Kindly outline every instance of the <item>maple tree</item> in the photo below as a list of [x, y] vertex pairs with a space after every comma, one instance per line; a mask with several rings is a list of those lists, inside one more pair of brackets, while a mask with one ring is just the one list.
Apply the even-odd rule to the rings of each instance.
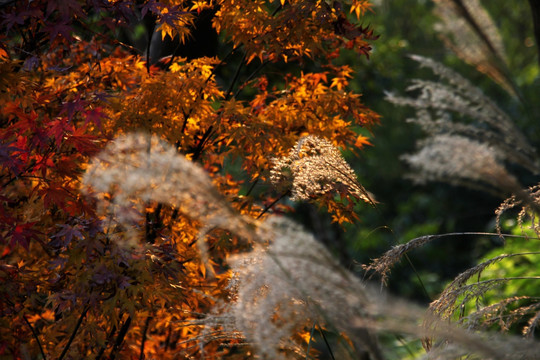
[[[252, 219], [290, 209], [277, 201], [291, 193], [287, 187], [275, 189], [269, 180], [274, 158], [285, 157], [300, 138], [309, 135], [318, 136], [334, 146], [355, 150], [369, 144], [368, 138], [353, 131], [357, 125], [368, 129], [378, 122], [378, 116], [362, 104], [359, 95], [347, 90], [352, 68], [333, 64], [341, 49], [355, 50], [361, 57], [369, 54], [373, 31], [357, 24], [370, 6], [365, 0], [333, 1], [283, 0], [131, 1], [38, 0], [29, 2], [4, 1], [0, 5], [2, 33], [0, 37], [0, 168], [0, 283], [0, 355], [16, 358], [174, 358], [201, 355], [202, 327], [195, 322], [219, 299], [227, 298], [230, 275], [223, 259], [250, 246], [224, 230], [208, 230], [207, 247], [214, 276], [207, 276], [208, 264], [202, 262], [197, 245], [202, 224], [173, 201], [137, 200], [142, 217], [121, 224], [100, 210], [92, 193], [82, 191], [81, 180], [91, 161], [115, 136], [136, 131], [154, 134], [173, 146], [177, 152], [203, 168], [232, 209]], [[196, 38], [197, 20], [208, 15], [221, 44], [214, 57], [184, 58], [173, 52], [169, 57], [153, 62], [149, 49], [174, 38], [179, 46]], [[338, 223], [355, 221], [354, 205], [369, 198], [363, 191], [350, 192], [344, 186], [320, 191], [309, 200], [329, 209]], [[228, 338], [229, 347], [219, 338], [204, 343], [205, 356], [245, 357], [250, 350], [230, 345], [242, 341]], [[121, 34], [143, 28], [147, 35], [146, 44], [141, 49]], [[189, 190], [203, 192], [209, 190], [195, 182]], [[113, 202], [116, 192], [109, 191], [101, 199]]]

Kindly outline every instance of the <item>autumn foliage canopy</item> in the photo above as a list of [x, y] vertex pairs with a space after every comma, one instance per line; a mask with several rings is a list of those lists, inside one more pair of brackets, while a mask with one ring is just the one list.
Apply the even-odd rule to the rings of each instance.
[[[367, 1], [286, 0], [274, 1], [250, 0], [163, 1], [39, 0], [33, 1], [1, 1], [0, 6], [0, 294], [0, 356], [27, 359], [135, 358], [247, 357], [252, 351], [241, 336], [224, 336], [206, 331], [199, 321], [217, 302], [229, 300], [231, 274], [226, 258], [250, 249], [249, 232], [258, 226], [256, 220], [292, 210], [281, 200], [290, 196], [328, 209], [337, 223], [355, 221], [354, 205], [372, 201], [336, 149], [358, 150], [370, 142], [356, 130], [377, 124], [378, 116], [363, 105], [359, 95], [347, 90], [352, 69], [335, 61], [343, 50], [368, 57], [373, 32], [361, 24], [363, 14], [371, 8]], [[201, 54], [191, 50], [204, 47], [209, 38], [214, 46]], [[300, 178], [318, 168], [314, 182]], [[299, 340], [305, 336], [307, 329], [296, 329]], [[233, 214], [241, 214], [243, 220], [236, 224]], [[328, 164], [330, 176], [320, 169]]]

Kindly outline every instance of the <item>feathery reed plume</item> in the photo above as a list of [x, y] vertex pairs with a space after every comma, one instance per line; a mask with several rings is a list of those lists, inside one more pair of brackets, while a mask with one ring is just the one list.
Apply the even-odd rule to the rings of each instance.
[[211, 179], [203, 169], [178, 153], [174, 147], [155, 136], [140, 134], [127, 134], [119, 137], [107, 145], [104, 150], [93, 159], [83, 178], [83, 184], [86, 190], [95, 192], [101, 201], [102, 210], [122, 225], [129, 234], [128, 245], [136, 244], [137, 234], [132, 232], [137, 225], [144, 202], [153, 201], [177, 207], [181, 212], [204, 224], [207, 228], [218, 227], [232, 232], [240, 236], [251, 237], [251, 226], [247, 224], [247, 219], [238, 216], [213, 184]]
[[424, 183], [430, 181], [445, 181], [455, 185], [467, 185], [471, 187], [480, 187], [487, 186], [486, 190], [491, 190], [495, 193], [502, 191], [509, 193], [520, 191], [521, 187], [516, 178], [507, 172], [501, 161], [502, 155], [495, 149], [477, 141], [458, 135], [437, 135], [424, 140], [421, 144], [422, 148], [415, 154], [402, 156], [414, 170], [414, 174], [421, 173], [422, 177], [412, 176], [417, 183]]
[[473, 267], [468, 269], [456, 277], [444, 290], [438, 298], [430, 304], [430, 310], [439, 315], [445, 319], [449, 318], [459, 309], [464, 306], [467, 301], [479, 297], [487, 291], [508, 280], [507, 278], [493, 279], [489, 279], [482, 282], [479, 281], [471, 284], [466, 283], [474, 276], [480, 278], [481, 273], [489, 266], [506, 258], [517, 256], [523, 256], [527, 254], [504, 254], [487, 260]]
[[[382, 359], [376, 340], [371, 334], [362, 329], [350, 329], [348, 315], [352, 313], [359, 317], [363, 312], [362, 307], [368, 304], [363, 292], [364, 287], [358, 279], [339, 266], [337, 262], [321, 243], [317, 242], [314, 237], [289, 220], [278, 217], [269, 217], [258, 229], [259, 243], [252, 252], [236, 255], [229, 260], [234, 276], [232, 282], [236, 299], [228, 304], [226, 313], [234, 317], [234, 329], [240, 330], [255, 347], [263, 358], [273, 359], [280, 358], [280, 350], [288, 350], [293, 353], [301, 346], [293, 340], [292, 334], [308, 329], [315, 323], [349, 333], [358, 350], [370, 353], [373, 359]], [[264, 243], [269, 243], [268, 247], [261, 246]], [[305, 358], [305, 351], [299, 355]], [[351, 292], [351, 287], [358, 292]]]
[[286, 358], [306, 358], [307, 354], [293, 334], [311, 327], [316, 323], [331, 330], [347, 334], [357, 348], [367, 352], [374, 360], [382, 357], [373, 333], [388, 332], [407, 334], [423, 337], [434, 337], [440, 341], [432, 349], [426, 358], [453, 359], [461, 355], [476, 353], [483, 358], [500, 359], [511, 359], [518, 353], [525, 359], [535, 359], [540, 345], [512, 337], [473, 333], [433, 316], [426, 327], [425, 311], [411, 303], [391, 298], [365, 284], [338, 264], [321, 244], [297, 225], [286, 219], [278, 217], [269, 217], [258, 229], [259, 240], [253, 251], [231, 257], [229, 261], [234, 274], [231, 285], [233, 295], [229, 302], [223, 303], [205, 321], [210, 328], [209, 332], [215, 334], [214, 330], [218, 328], [233, 339], [240, 331], [253, 346], [260, 357], [265, 359]]
[[540, 168], [535, 150], [517, 128], [511, 119], [477, 88], [458, 74], [433, 60], [418, 56], [411, 57], [422, 66], [429, 68], [445, 82], [414, 80], [408, 91], [419, 91], [418, 97], [414, 98], [397, 96], [391, 93], [387, 93], [387, 99], [394, 104], [410, 106], [416, 109], [416, 117], [407, 121], [419, 124], [430, 137], [422, 143], [423, 147], [417, 154], [403, 157], [414, 167], [425, 172], [414, 173], [413, 178], [420, 183], [429, 180], [448, 181], [455, 184], [460, 183], [486, 185], [505, 194], [519, 192], [520, 187], [515, 178], [507, 172], [503, 165], [504, 162], [516, 163], [534, 173], [540, 173]]
[[[430, 304], [429, 309], [434, 317], [427, 317], [425, 322], [426, 326], [433, 326], [434, 318], [449, 319], [456, 319], [468, 329], [479, 331], [493, 330], [497, 328], [502, 332], [509, 332], [512, 328], [517, 329], [521, 328], [522, 334], [529, 337], [537, 323], [535, 319], [540, 309], [540, 298], [536, 296], [524, 295], [503, 295], [508, 292], [499, 288], [514, 282], [518, 283], [524, 281], [540, 281], [540, 276], [506, 276], [499, 271], [483, 276], [483, 272], [490, 267], [497, 263], [510, 261], [515, 258], [521, 258], [525, 262], [529, 256], [538, 256], [539, 252], [521, 252], [519, 253], [504, 254], [490, 258], [460, 274], [448, 285], [438, 298]], [[501, 265], [502, 270], [506, 267]]]
[[[525, 189], [526, 196], [520, 196], [514, 195], [505, 200], [496, 211], [496, 228], [498, 233], [502, 235], [501, 222], [502, 214], [509, 210], [517, 207], [521, 207], [517, 217], [520, 228], [524, 231], [524, 223], [526, 219], [529, 219], [531, 223], [531, 228], [540, 238], [540, 219], [538, 215], [540, 212], [538, 208], [540, 205], [540, 184]], [[526, 236], [525, 230], [523, 233]]]
[[442, 20], [435, 27], [446, 47], [453, 51], [461, 59], [477, 68], [477, 70], [489, 76], [500, 85], [509, 93], [515, 96], [517, 95], [513, 81], [508, 75], [506, 53], [502, 39], [495, 24], [486, 10], [478, 0], [435, 0], [434, 14]]
[[373, 271], [381, 275], [381, 281], [385, 284], [387, 283], [388, 277], [392, 267], [402, 259], [402, 257], [410, 251], [426, 244], [439, 237], [436, 235], [428, 235], [413, 239], [404, 244], [401, 244], [393, 247], [382, 256], [372, 261], [370, 265], [363, 265], [362, 267], [366, 272]]
[[290, 151], [288, 156], [274, 160], [274, 164], [271, 170], [270, 180], [276, 187], [291, 190], [291, 197], [293, 201], [313, 199], [333, 191], [338, 191], [343, 187], [356, 198], [373, 204], [371, 197], [357, 179], [355, 174], [336, 147], [330, 141], [311, 135], [299, 139], [297, 143]]
[[371, 293], [371, 302], [364, 310], [378, 321], [366, 322], [367, 317], [358, 318], [351, 315], [349, 321], [359, 326], [363, 326], [369, 329], [388, 332], [413, 335], [422, 338], [433, 338], [437, 340], [430, 347], [426, 349], [428, 353], [420, 359], [444, 359], [453, 360], [462, 356], [485, 359], [539, 359], [540, 344], [535, 341], [531, 341], [514, 336], [477, 331], [471, 331], [448, 321], [444, 321], [425, 312], [425, 310], [409, 302], [389, 297], [383, 297], [379, 294]]
[[[452, 343], [443, 350], [444, 358], [472, 352], [485, 358], [509, 359], [518, 353], [523, 359], [533, 359], [532, 354], [539, 354], [537, 343], [519, 342], [515, 338], [498, 337], [494, 340], [480, 334], [473, 334], [452, 325], [438, 322], [428, 330], [420, 325], [424, 312], [411, 304], [385, 299], [380, 292], [375, 292], [341, 266], [314, 237], [289, 220], [273, 216], [262, 222], [251, 220], [231, 209], [205, 172], [158, 138], [139, 134], [129, 134], [112, 141], [99, 156], [94, 159], [84, 177], [83, 184], [97, 192], [109, 211], [108, 215], [116, 218], [121, 226], [136, 228], [137, 218], [130, 209], [139, 209], [145, 201], [155, 201], [175, 206], [202, 224], [207, 229], [217, 226], [239, 236], [245, 236], [254, 240], [253, 251], [232, 256], [228, 260], [234, 274], [230, 283], [231, 297], [203, 321], [195, 320], [196, 325], [205, 324], [209, 330], [201, 334], [200, 342], [232, 340], [236, 345], [244, 337], [252, 344], [262, 358], [279, 358], [285, 355], [304, 358], [309, 355], [301, 347], [299, 334], [315, 324], [349, 336], [357, 350], [365, 353], [375, 360], [383, 358], [373, 331], [400, 332], [422, 336], [429, 334]], [[533, 317], [529, 325], [534, 327], [537, 321]], [[134, 239], [127, 238], [130, 245]], [[211, 328], [225, 329], [215, 331]]]

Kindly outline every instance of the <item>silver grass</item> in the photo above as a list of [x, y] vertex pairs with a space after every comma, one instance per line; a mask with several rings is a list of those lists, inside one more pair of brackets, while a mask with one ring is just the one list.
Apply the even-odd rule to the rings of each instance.
[[540, 173], [540, 168], [535, 149], [531, 146], [509, 116], [501, 110], [475, 86], [459, 75], [441, 64], [430, 59], [419, 56], [412, 56], [421, 66], [429, 68], [439, 77], [441, 81], [414, 80], [408, 91], [417, 93], [416, 97], [402, 97], [389, 92], [386, 99], [397, 105], [410, 106], [416, 109], [416, 117], [408, 120], [421, 126], [428, 135], [428, 139], [421, 143], [418, 154], [403, 157], [418, 171], [413, 173], [414, 180], [421, 182], [436, 180], [459, 184], [489, 186], [492, 191], [499, 191], [505, 193], [518, 191], [519, 185], [513, 176], [509, 174], [504, 167], [505, 163], [514, 163], [520, 165], [533, 173]]
[[501, 159], [505, 155], [499, 154], [497, 150], [475, 140], [456, 135], [437, 135], [424, 140], [421, 144], [421, 148], [417, 153], [401, 157], [409, 163], [415, 174], [421, 174], [421, 176], [412, 176], [417, 183], [424, 183], [430, 181], [443, 181], [457, 185], [463, 184], [472, 186], [476, 184], [485, 185], [495, 190], [501, 190], [508, 194], [520, 190], [520, 185], [516, 178], [508, 173], [502, 163]]
[[[375, 337], [369, 333], [360, 329], [350, 329], [348, 316], [351, 312], [361, 317], [363, 307], [367, 306], [364, 287], [358, 279], [340, 267], [324, 246], [311, 235], [289, 220], [277, 217], [271, 217], [259, 227], [260, 244], [271, 243], [268, 247], [258, 246], [251, 252], [232, 257], [229, 261], [234, 274], [233, 281], [236, 299], [230, 304], [227, 314], [234, 316], [234, 326], [246, 335], [247, 339], [254, 344], [261, 356], [268, 359], [279, 358], [278, 349], [295, 349], [300, 346], [291, 342], [291, 334], [318, 324], [337, 328], [357, 335], [353, 340], [359, 349], [370, 353], [373, 359], [382, 359]], [[355, 293], [351, 292], [351, 288], [355, 289]]]
[[135, 245], [138, 236], [131, 231], [140, 219], [143, 206], [150, 201], [171, 205], [188, 216], [204, 224], [207, 229], [218, 227], [245, 237], [251, 237], [251, 226], [247, 223], [248, 219], [239, 217], [215, 186], [206, 172], [198, 165], [185, 158], [171, 145], [157, 137], [139, 133], [133, 133], [120, 136], [110, 143], [91, 162], [82, 180], [85, 191], [94, 193], [101, 201], [102, 212], [108, 213], [129, 232], [128, 244]]
[[525, 195], [520, 196], [514, 195], [506, 199], [499, 207], [496, 211], [496, 228], [498, 233], [502, 234], [501, 222], [502, 216], [505, 212], [514, 208], [521, 208], [517, 216], [518, 222], [524, 236], [527, 236], [524, 224], [528, 219], [530, 222], [530, 230], [533, 230], [540, 238], [540, 218], [538, 215], [540, 212], [538, 208], [540, 201], [540, 184], [524, 189]]
[[350, 194], [361, 200], [372, 203], [371, 197], [358, 181], [354, 172], [336, 147], [329, 140], [310, 135], [299, 139], [297, 143], [289, 152], [288, 156], [273, 159], [273, 166], [270, 172], [270, 181], [280, 189], [289, 190], [293, 201], [304, 200], [311, 200], [333, 191], [339, 191], [340, 187], [344, 186]]
[[506, 91], [515, 96], [516, 94], [515, 87], [511, 79], [508, 75], [506, 53], [502, 38], [494, 22], [479, 0], [435, 0], [434, 14], [439, 17], [440, 22], [436, 24], [435, 29], [439, 34], [446, 46], [464, 61], [474, 66], [480, 71], [489, 76], [503, 87]]
[[[432, 359], [453, 359], [464, 354], [475, 353], [485, 359], [513, 359], [518, 352], [523, 359], [536, 359], [540, 345], [513, 338], [471, 332], [435, 318], [426, 323], [426, 312], [410, 303], [391, 298], [365, 284], [337, 264], [327, 250], [310, 235], [289, 220], [277, 217], [269, 217], [258, 229], [260, 241], [253, 251], [231, 257], [230, 264], [235, 275], [231, 284], [234, 296], [229, 302], [221, 304], [219, 311], [208, 317], [209, 324], [221, 326], [224, 332], [234, 334], [236, 330], [244, 334], [247, 342], [252, 344], [261, 358], [268, 359], [283, 358], [285, 348], [293, 358], [305, 358], [307, 354], [301, 350], [302, 344], [292, 342], [291, 331], [309, 328], [316, 323], [338, 332], [348, 334], [357, 348], [369, 352], [373, 359], [382, 357], [372, 332], [391, 332], [415, 335], [422, 338], [431, 337], [439, 340], [425, 358]], [[268, 241], [269, 246], [263, 246]]]
[[448, 319], [459, 309], [466, 304], [468, 300], [480, 298], [486, 292], [513, 279], [509, 278], [500, 278], [490, 279], [468, 283], [467, 280], [473, 276], [479, 276], [483, 269], [495, 262], [499, 261], [511, 255], [502, 255], [467, 270], [461, 274], [448, 285], [437, 299], [430, 304], [429, 309], [443, 318]]
[[537, 359], [540, 352], [538, 343], [507, 337], [470, 332], [451, 324], [435, 321], [428, 327], [421, 325], [425, 318], [425, 310], [407, 302], [392, 299], [369, 287], [340, 265], [314, 237], [289, 220], [278, 217], [269, 217], [263, 222], [250, 220], [232, 209], [203, 170], [176, 152], [174, 148], [157, 138], [139, 134], [124, 135], [113, 142], [90, 164], [82, 183], [100, 197], [109, 210], [108, 215], [117, 218], [123, 227], [135, 226], [136, 220], [126, 209], [137, 209], [147, 201], [162, 202], [177, 207], [202, 224], [204, 229], [219, 226], [238, 236], [249, 236], [254, 243], [252, 251], [232, 256], [228, 260], [234, 275], [230, 284], [230, 297], [203, 320], [193, 320], [195, 326], [205, 325], [205, 330], [198, 339], [202, 344], [208, 341], [225, 342], [232, 339], [236, 343], [245, 339], [257, 352], [259, 358], [281, 358], [284, 351], [294, 357], [306, 358], [305, 344], [298, 343], [297, 332], [317, 324], [339, 333], [346, 333], [359, 351], [368, 353], [372, 359], [383, 359], [374, 332], [395, 332], [439, 339], [431, 354], [441, 359], [451, 359], [461, 355], [474, 353], [485, 359]]
[[531, 339], [534, 337], [535, 333], [535, 329], [540, 326], [540, 311], [538, 311], [529, 321], [527, 325], [524, 329], [523, 331], [523, 335]]

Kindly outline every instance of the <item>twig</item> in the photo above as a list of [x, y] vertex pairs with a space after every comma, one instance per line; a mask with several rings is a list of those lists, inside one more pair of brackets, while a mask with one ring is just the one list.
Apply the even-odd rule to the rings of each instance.
[[41, 353], [44, 360], [47, 358], [44, 352], [43, 348], [36, 332], [35, 331], [34, 327], [32, 326], [28, 320], [25, 315], [23, 315], [23, 319], [30, 329], [34, 337], [35, 338]]
[[230, 97], [232, 93], [232, 90], [239, 77], [241, 70], [244, 65], [246, 57], [246, 53], [245, 52], [237, 68], [234, 76], [233, 79], [230, 84], [225, 96], [225, 100], [228, 100]]
[[[260, 64], [258, 68], [253, 71], [244, 81], [244, 83], [248, 83], [258, 72], [264, 68], [264, 66], [268, 64], [269, 62], [267, 59]], [[243, 87], [241, 87], [235, 92], [234, 97], [236, 98], [239, 94]]]
[[262, 212], [258, 215], [256, 219], [258, 219], [262, 217], [268, 210], [283, 198], [288, 195], [289, 195], [290, 191], [288, 189], [287, 191], [283, 193], [280, 197], [275, 200], [270, 204], [265, 207]]
[[109, 358], [110, 360], [114, 360], [124, 340], [125, 336], [126, 335], [131, 324], [132, 319], [130, 315], [128, 317], [122, 326], [118, 334], [116, 341], [112, 350]]
[[146, 67], [147, 73], [150, 73], [150, 68], [151, 66], [150, 61], [151, 63], [150, 55], [152, 40], [153, 35], [155, 28], [155, 24], [147, 31], [148, 37], [146, 52]]
[[333, 360], [335, 360], [335, 358], [330, 345], [324, 333], [320, 327], [321, 326], [317, 326], [318, 329], [326, 345], [332, 359]]
[[91, 307], [87, 305], [84, 309], [80, 316], [67, 344], [66, 345], [63, 350], [58, 360], [62, 360], [64, 358], [68, 351], [84, 319], [87, 313], [90, 308]]
[[313, 324], [313, 325], [310, 332], [310, 336], [306, 352], [306, 358], [304, 359], [308, 360], [309, 356], [309, 354], [313, 338], [314, 338], [314, 334], [316, 327], [317, 323], [316, 320]]
[[181, 132], [183, 134], [186, 128], [188, 119], [195, 108], [196, 102], [197, 104], [198, 99], [202, 97], [207, 84], [210, 79], [215, 75], [217, 71], [225, 62], [240, 46], [233, 47], [229, 52], [212, 70], [201, 87], [195, 101], [187, 113], [188, 114], [184, 113], [184, 120], [182, 125]]
[[194, 162], [197, 160], [202, 153], [205, 144], [208, 140], [209, 139], [213, 129], [213, 125], [210, 125], [203, 135], [196, 148], [193, 155], [192, 160]]
[[151, 322], [152, 318], [151, 316], [148, 316], [145, 322], [145, 325], [143, 331], [143, 336], [141, 342], [140, 353], [139, 360], [143, 360], [144, 358], [144, 350], [145, 344], [147, 337], [147, 332], [149, 328], [150, 320]]
[[111, 341], [113, 335], [116, 331], [116, 325], [113, 325], [107, 337], [107, 339], [105, 343], [101, 348], [99, 352], [94, 360], [100, 360], [105, 352], [108, 346]]

